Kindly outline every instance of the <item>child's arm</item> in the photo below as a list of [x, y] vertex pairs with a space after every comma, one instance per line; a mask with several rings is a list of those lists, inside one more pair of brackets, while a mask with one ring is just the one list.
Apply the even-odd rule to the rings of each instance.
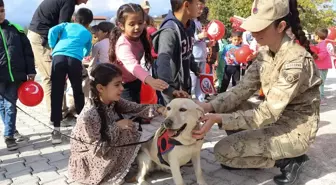
[[[158, 108], [163, 107], [160, 105], [154, 105], [142, 104], [138, 104], [134, 102], [129, 101], [121, 98], [116, 104], [115, 107], [117, 112], [123, 114], [134, 114], [137, 116], [135, 117], [150, 118], [151, 116], [155, 116], [159, 115]], [[150, 114], [151, 108], [151, 107], [155, 109], [154, 110], [153, 115]]]
[[126, 69], [133, 75], [143, 82], [145, 82], [145, 79], [149, 76], [150, 76], [148, 72], [144, 69], [142, 68], [137, 59], [134, 55], [131, 49], [132, 46], [129, 45], [125, 43], [121, 43], [123, 44], [120, 44], [117, 51], [117, 55], [119, 59], [123, 64]]
[[191, 54], [190, 63], [190, 70], [197, 76], [199, 76], [200, 72], [200, 70], [198, 66], [198, 63], [195, 62], [195, 59], [193, 54]]
[[59, 21], [58, 23], [70, 22], [73, 14], [75, 10], [75, 6], [72, 5], [74, 4], [70, 1], [66, 1], [62, 7], [60, 11]]
[[87, 55], [88, 57], [91, 51], [92, 45], [92, 36], [90, 33], [89, 36], [87, 37], [89, 37], [88, 41], [85, 46], [85, 50], [84, 54], [85, 58]]
[[177, 36], [174, 31], [170, 29], [166, 29], [161, 32], [158, 39], [159, 39], [158, 53], [158, 57], [156, 63], [157, 70], [156, 68], [157, 77], [162, 80], [168, 83], [169, 87], [163, 91], [163, 93], [170, 97], [173, 97], [173, 92], [177, 90], [173, 87], [174, 81], [174, 76], [172, 75], [171, 62], [173, 63], [174, 55], [175, 45], [179, 43]]
[[37, 75], [36, 74], [34, 59], [34, 56], [30, 42], [25, 34], [21, 33], [23, 34], [20, 34], [23, 50], [24, 57], [26, 69], [26, 73], [29, 78], [34, 78], [33, 76]]
[[52, 50], [56, 45], [62, 32], [67, 24], [68, 23], [62, 23], [60, 24], [55, 26], [50, 29], [48, 35], [48, 40], [49, 46]]

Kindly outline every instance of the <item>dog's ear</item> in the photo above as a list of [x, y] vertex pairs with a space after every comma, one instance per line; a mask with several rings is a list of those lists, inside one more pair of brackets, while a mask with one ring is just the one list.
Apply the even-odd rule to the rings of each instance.
[[199, 118], [203, 117], [205, 113], [203, 108], [196, 104], [197, 116]]

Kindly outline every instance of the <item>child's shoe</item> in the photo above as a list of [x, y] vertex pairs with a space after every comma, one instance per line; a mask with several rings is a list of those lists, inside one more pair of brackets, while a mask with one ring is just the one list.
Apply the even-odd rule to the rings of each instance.
[[16, 139], [14, 137], [10, 136], [6, 137], [5, 138], [5, 142], [7, 146], [8, 151], [13, 151], [18, 149], [18, 144], [16, 143]]

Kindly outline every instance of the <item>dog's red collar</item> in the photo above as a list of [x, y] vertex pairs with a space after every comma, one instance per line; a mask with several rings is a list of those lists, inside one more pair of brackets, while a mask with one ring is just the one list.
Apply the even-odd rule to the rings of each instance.
[[164, 160], [162, 156], [166, 154], [172, 150], [176, 145], [181, 145], [183, 144], [174, 139], [170, 138], [166, 129], [162, 129], [160, 136], [159, 136], [157, 141], [158, 153], [157, 155], [162, 165], [163, 164], [169, 166], [169, 164]]

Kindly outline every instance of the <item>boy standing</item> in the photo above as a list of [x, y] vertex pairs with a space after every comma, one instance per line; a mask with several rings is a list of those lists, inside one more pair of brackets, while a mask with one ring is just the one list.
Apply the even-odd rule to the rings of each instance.
[[191, 87], [190, 70], [199, 76], [199, 70], [196, 64], [192, 53], [194, 38], [193, 38], [195, 31], [195, 25], [193, 19], [198, 18], [198, 6], [202, 3], [198, 0], [171, 0], [172, 12], [169, 12], [162, 24], [159, 31], [156, 32], [153, 36], [153, 42], [154, 48], [158, 55], [157, 61], [153, 64], [153, 73], [156, 78], [161, 79], [168, 83], [169, 87], [161, 93], [162, 97], [159, 96], [159, 103], [166, 105], [174, 98], [179, 97], [189, 97]]
[[[43, 0], [35, 11], [32, 18], [27, 35], [31, 43], [35, 58], [35, 63], [38, 70], [39, 75], [41, 78], [44, 91], [44, 97], [46, 104], [47, 110], [50, 114], [51, 108], [51, 70], [52, 66], [50, 57], [51, 51], [48, 45], [48, 33], [50, 28], [64, 22], [70, 22], [73, 14], [75, 10], [75, 5], [86, 4], [88, 0]], [[66, 105], [66, 101], [64, 97], [63, 102], [63, 118], [68, 114], [68, 109]]]
[[232, 77], [232, 86], [235, 86], [240, 80], [240, 65], [236, 60], [234, 54], [235, 50], [239, 49], [241, 47], [242, 41], [242, 33], [240, 32], [233, 31], [231, 35], [231, 44], [225, 46], [224, 51], [223, 49], [222, 57], [224, 58], [225, 64], [224, 73], [222, 83], [220, 90], [220, 93], [224, 92], [228, 89], [229, 84]]
[[16, 129], [16, 118], [17, 114], [16, 103], [18, 96], [17, 92], [20, 84], [25, 81], [30, 80], [34, 80], [36, 74], [33, 53], [30, 43], [24, 32], [24, 30], [21, 26], [12, 23], [5, 19], [5, 9], [3, 0], [0, 0], [0, 43], [0, 58], [0, 115], [5, 126], [4, 133], [5, 142], [9, 151], [16, 150], [18, 147], [16, 141], [21, 141], [23, 138]]
[[52, 55], [51, 88], [51, 121], [54, 125], [54, 130], [52, 133], [52, 143], [57, 144], [61, 143], [60, 123], [62, 119], [62, 103], [63, 95], [66, 79], [66, 75], [68, 75], [73, 91], [76, 110], [77, 114], [80, 113], [84, 105], [84, 94], [82, 88], [82, 61], [84, 57], [89, 55], [92, 44], [92, 36], [88, 28], [93, 19], [92, 11], [86, 8], [80, 8], [75, 15], [75, 23], [62, 23], [50, 29], [48, 36], [48, 41], [49, 45], [52, 50]]

